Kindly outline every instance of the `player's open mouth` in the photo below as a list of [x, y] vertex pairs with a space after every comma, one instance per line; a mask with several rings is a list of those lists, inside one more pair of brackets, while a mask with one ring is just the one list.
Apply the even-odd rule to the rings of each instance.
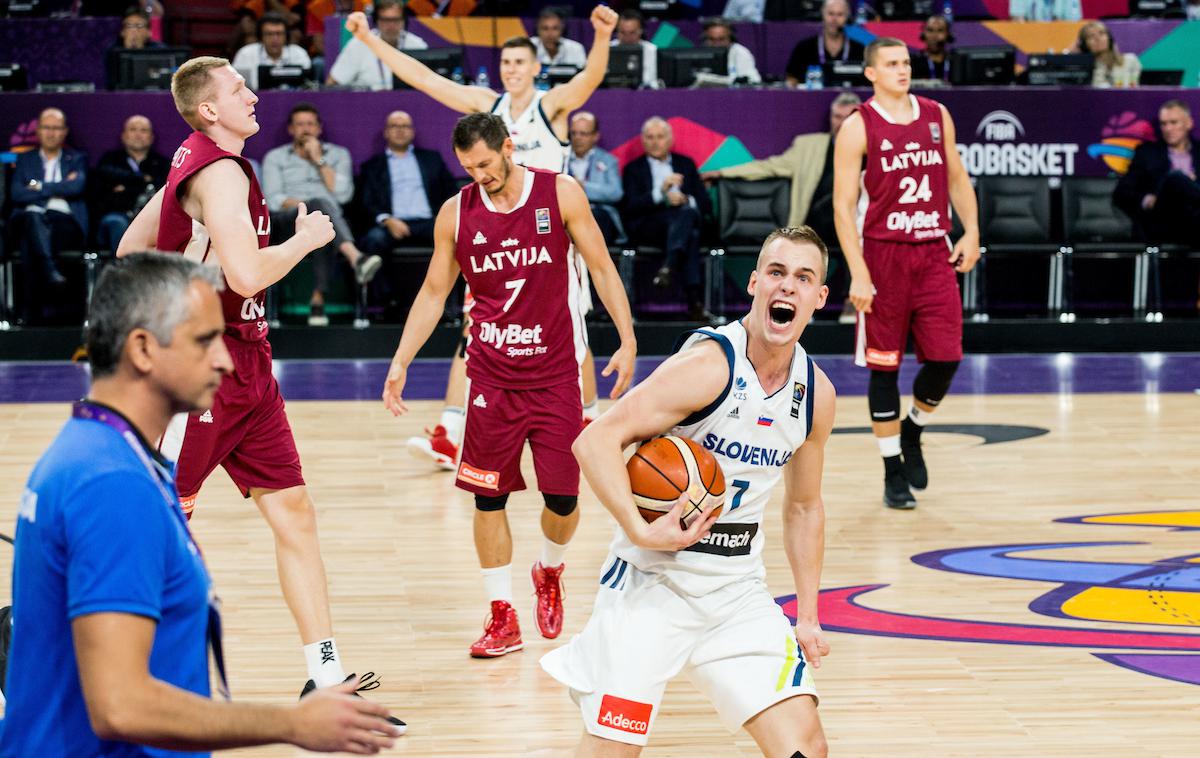
[[769, 309], [769, 314], [772, 322], [777, 325], [784, 326], [790, 324], [795, 317], [796, 313], [795, 307], [791, 304], [783, 301], [775, 301], [770, 304]]

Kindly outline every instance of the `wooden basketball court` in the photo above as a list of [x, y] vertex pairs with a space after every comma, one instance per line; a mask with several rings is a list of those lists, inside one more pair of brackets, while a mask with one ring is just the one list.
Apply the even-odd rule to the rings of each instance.
[[[824, 488], [827, 525], [822, 622], [857, 632], [828, 632], [833, 651], [816, 674], [831, 754], [842, 756], [1196, 756], [1200, 734], [1200, 541], [1182, 526], [1200, 527], [1199, 398], [1192, 394], [951, 396], [936, 423], [983, 425], [925, 435], [932, 482], [914, 512], [893, 512], [881, 506], [881, 467], [873, 440], [865, 433], [837, 433], [829, 444]], [[527, 569], [540, 551], [537, 494], [514, 495], [508, 508], [515, 539], [514, 585], [527, 648], [498, 660], [471, 660], [466, 649], [481, 630], [487, 608], [471, 539], [472, 500], [453, 486], [453, 476], [407, 456], [403, 441], [436, 419], [440, 404], [426, 400], [408, 417], [394, 421], [378, 402], [295, 402], [288, 405], [319, 516], [338, 642], [349, 670], [378, 672], [384, 685], [373, 693], [411, 725], [393, 753], [416, 756], [556, 756], [570, 754], [581, 732], [580, 716], [561, 686], [541, 672], [537, 659], [556, 644], [537, 636]], [[226, 649], [237, 699], [285, 702], [297, 696], [306, 677], [297, 634], [278, 589], [271, 533], [254, 508], [219, 471], [202, 492], [193, 525], [224, 602]], [[728, 735], [689, 682], [671, 684], [645, 756], [757, 756], [748, 734]], [[0, 405], [0, 531], [11, 530], [19, 493], [33, 463], [68, 415], [65, 404]], [[588, 615], [613, 523], [601, 506], [584, 492], [582, 526], [567, 556], [565, 635], [580, 630]], [[777, 596], [792, 594], [776, 507], [766, 521], [769, 584]], [[865, 427], [866, 398], [840, 398], [837, 427]], [[298, 751], [278, 747], [239, 751], [246, 756], [289, 756]], [[11, 574], [11, 550], [2, 550], [0, 573]], [[878, 586], [855, 597], [833, 589]], [[1005, 551], [964, 551], [1010, 545]]]

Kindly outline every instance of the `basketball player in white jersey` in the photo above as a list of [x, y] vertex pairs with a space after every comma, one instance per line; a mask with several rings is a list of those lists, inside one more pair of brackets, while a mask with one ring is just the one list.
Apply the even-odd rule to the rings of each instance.
[[[610, 43], [618, 18], [616, 11], [599, 4], [590, 15], [595, 37], [584, 69], [569, 81], [542, 92], [534, 85], [541, 68], [534, 46], [527, 36], [510, 39], [501, 48], [500, 77], [504, 92], [498, 97], [491, 88], [455, 83], [371, 34], [364, 13], [350, 14], [345, 28], [360, 40], [404, 82], [450, 108], [462, 113], [493, 112], [502, 117], [514, 143], [513, 161], [518, 165], [565, 173], [568, 150], [568, 115], [586, 102], [604, 78], [607, 69]], [[440, 422], [427, 436], [409, 438], [407, 447], [415, 455], [431, 458], [441, 469], [455, 470], [462, 437], [466, 375], [462, 349], [454, 355]], [[588, 346], [582, 367], [584, 417], [589, 421], [598, 415], [594, 359]], [[582, 305], [585, 313], [591, 310], [590, 288], [585, 268]], [[467, 317], [471, 302], [468, 291], [463, 314]]]
[[[593, 615], [582, 633], [541, 660], [544, 670], [568, 686], [583, 715], [586, 732], [577, 755], [636, 756], [648, 741], [667, 682], [681, 671], [715, 704], [721, 723], [734, 733], [744, 726], [766, 756], [825, 756], [826, 750], [811, 672], [829, 650], [818, 621], [817, 603], [824, 542], [824, 509], [821, 492], [824, 447], [832, 428], [836, 398], [832, 384], [797, 342], [816, 309], [825, 305], [828, 253], [821, 239], [808, 227], [780, 229], [767, 236], [747, 288], [753, 299], [749, 314], [727, 326], [690, 332], [679, 351], [582, 433], [572, 448], [591, 487], [619, 524], [603, 569]], [[635, 508], [621, 450], [629, 445], [668, 431], [694, 440], [712, 452], [723, 471], [727, 488], [724, 509], [717, 518], [698, 518], [684, 531], [679, 519], [688, 496], [683, 495], [668, 515], [647, 524]], [[794, 630], [766, 586], [761, 525], [773, 488], [783, 479], [783, 534], [796, 594], [797, 621]]]

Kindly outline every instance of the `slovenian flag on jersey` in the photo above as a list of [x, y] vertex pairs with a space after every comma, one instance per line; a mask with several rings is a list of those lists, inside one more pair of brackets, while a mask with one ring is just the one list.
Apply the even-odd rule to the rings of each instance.
[[757, 421], [757, 425], [769, 427], [773, 424], [773, 419], [765, 416], [760, 416]]

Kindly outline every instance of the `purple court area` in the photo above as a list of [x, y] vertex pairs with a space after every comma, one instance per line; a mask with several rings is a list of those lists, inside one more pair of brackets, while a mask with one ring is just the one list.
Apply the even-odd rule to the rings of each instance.
[[[1116, 393], [1192, 392], [1200, 386], [1200, 353], [1088, 354], [967, 355], [954, 381], [952, 391], [961, 394], [1086, 393]], [[274, 369], [285, 397], [291, 400], [379, 400], [388, 365], [385, 360], [333, 360], [325, 361], [277, 361]], [[0, 363], [0, 403], [67, 402], [82, 396], [88, 387], [87, 371], [81, 364], [48, 363]], [[449, 365], [448, 359], [419, 360], [410, 368], [405, 397], [412, 400], [442, 399]], [[842, 396], [866, 394], [868, 371], [855, 366], [849, 356], [815, 356]], [[663, 358], [644, 357], [637, 361], [637, 380], [647, 376]], [[901, 382], [910, 383], [918, 364], [909, 356], [901, 368]], [[606, 395], [612, 384], [611, 378], [600, 380], [601, 391]], [[597, 368], [605, 366], [606, 358], [597, 357]]]

